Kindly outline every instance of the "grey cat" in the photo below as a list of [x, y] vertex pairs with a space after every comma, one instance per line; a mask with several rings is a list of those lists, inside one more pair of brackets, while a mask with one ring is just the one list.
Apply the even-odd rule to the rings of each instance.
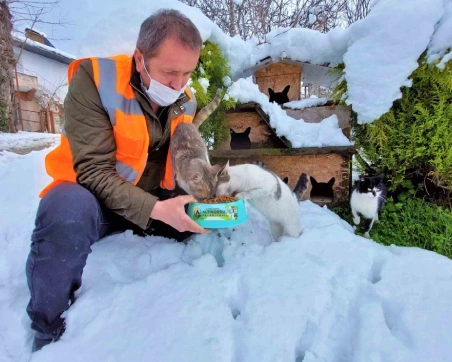
[[[209, 159], [206, 145], [200, 134], [198, 129], [208, 116], [217, 108], [221, 101], [221, 90], [218, 88], [215, 98], [197, 114], [192, 123], [180, 123], [176, 128], [170, 142], [171, 161], [175, 174], [175, 179], [179, 187], [199, 200], [215, 197], [216, 187], [220, 173], [223, 168], [219, 165], [211, 165]], [[227, 182], [228, 175], [224, 175], [222, 181]]]

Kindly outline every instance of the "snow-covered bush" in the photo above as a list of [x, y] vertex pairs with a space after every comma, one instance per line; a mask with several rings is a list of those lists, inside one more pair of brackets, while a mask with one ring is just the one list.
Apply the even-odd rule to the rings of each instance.
[[[433, 64], [428, 64], [425, 54], [419, 59], [419, 68], [414, 71], [410, 77], [412, 83], [412, 87], [402, 87], [402, 98], [394, 102], [390, 110], [372, 123], [360, 125], [355, 121], [353, 127], [353, 138], [362, 158], [368, 161], [370, 165], [361, 165], [361, 170], [365, 172], [368, 166], [377, 173], [386, 173], [392, 190], [401, 189], [407, 179], [412, 180], [415, 187], [424, 188], [424, 182], [429, 182], [436, 188], [444, 191], [443, 195], [452, 192], [452, 61], [447, 62], [443, 70]], [[345, 80], [336, 86], [336, 96], [346, 96], [347, 87]]]

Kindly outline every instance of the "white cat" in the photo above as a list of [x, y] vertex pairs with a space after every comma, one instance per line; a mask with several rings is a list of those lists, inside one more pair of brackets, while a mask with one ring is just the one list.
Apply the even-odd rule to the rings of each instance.
[[283, 235], [287, 235], [295, 238], [301, 236], [300, 211], [297, 195], [302, 195], [307, 187], [307, 175], [302, 174], [294, 192], [278, 177], [273, 173], [253, 164], [246, 164], [231, 166], [227, 163], [223, 171], [229, 175], [229, 181], [225, 182], [218, 181], [216, 196], [229, 195], [248, 200], [250, 204], [260, 211], [269, 221], [274, 241]]

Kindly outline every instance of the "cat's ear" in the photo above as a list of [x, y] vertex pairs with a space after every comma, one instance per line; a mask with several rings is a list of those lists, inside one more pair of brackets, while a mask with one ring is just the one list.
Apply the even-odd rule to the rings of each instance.
[[216, 165], [211, 166], [211, 173], [215, 175], [216, 175], [220, 172], [221, 168], [222, 167], [218, 164], [214, 164]]
[[317, 182], [314, 177], [310, 176], [310, 180], [312, 185], [313, 186], [317, 185]]
[[223, 182], [228, 182], [230, 178], [229, 175], [229, 159], [226, 164], [222, 167], [220, 169], [218, 173], [217, 174], [217, 178], [220, 183]]
[[226, 164], [220, 168], [219, 173], [220, 174], [224, 174], [228, 173], [229, 169], [229, 159]]
[[272, 96], [274, 95], [274, 91], [270, 88], [268, 88], [269, 95]]
[[249, 127], [245, 130], [244, 134], [248, 136], [250, 134], [251, 128], [252, 127]]
[[328, 181], [327, 185], [331, 187], [333, 186], [335, 182], [335, 178], [333, 177]]
[[230, 134], [235, 134], [235, 132], [231, 127], [230, 130]]
[[384, 178], [385, 174], [384, 173], [376, 176], [375, 175], [375, 179], [379, 181], [382, 181]]
[[284, 177], [283, 180], [284, 183], [287, 184], [288, 184], [288, 177]]
[[282, 93], [287, 94], [288, 94], [290, 87], [290, 85], [287, 85], [284, 89]]

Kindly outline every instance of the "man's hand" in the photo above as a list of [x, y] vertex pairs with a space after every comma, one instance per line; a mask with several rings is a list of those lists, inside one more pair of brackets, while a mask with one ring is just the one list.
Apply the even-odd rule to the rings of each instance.
[[191, 232], [204, 234], [209, 232], [209, 230], [204, 229], [196, 223], [186, 214], [184, 206], [189, 203], [198, 201], [191, 195], [182, 195], [184, 196], [179, 196], [162, 201], [157, 201], [152, 211], [150, 216], [152, 219], [159, 220], [171, 226], [180, 232], [189, 231]]

